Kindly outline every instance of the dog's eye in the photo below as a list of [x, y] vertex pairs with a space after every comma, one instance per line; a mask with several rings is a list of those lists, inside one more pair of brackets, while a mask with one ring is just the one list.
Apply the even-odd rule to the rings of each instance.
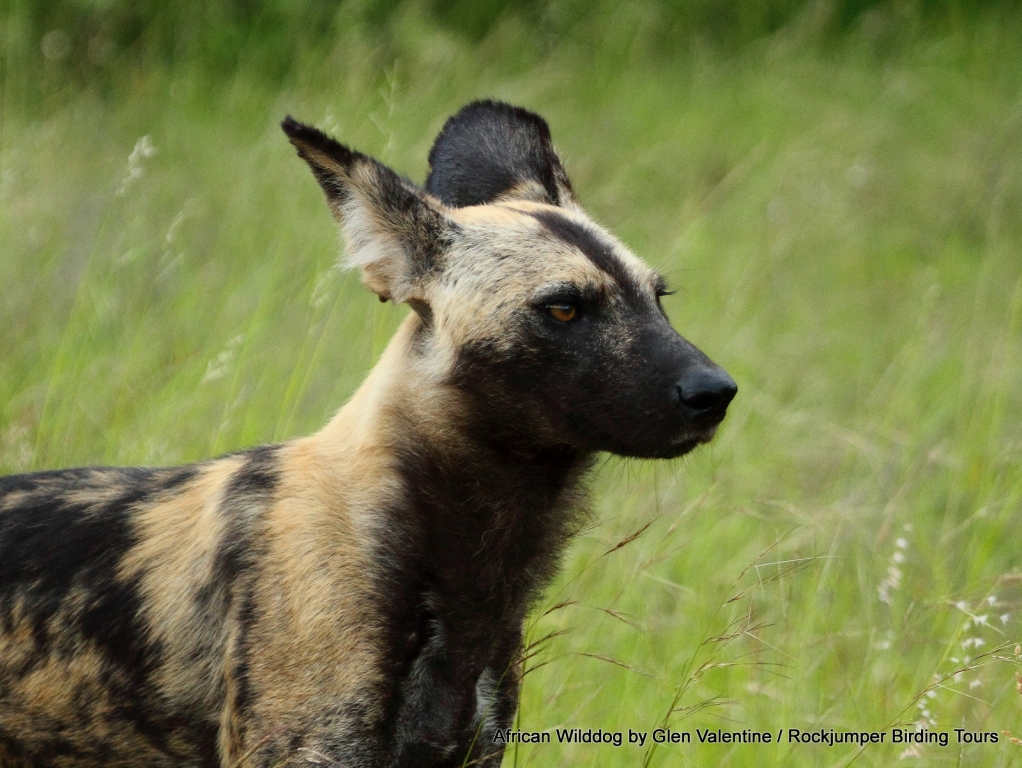
[[573, 320], [577, 315], [577, 308], [571, 304], [552, 304], [545, 307], [547, 311], [553, 319], [563, 323], [567, 323]]

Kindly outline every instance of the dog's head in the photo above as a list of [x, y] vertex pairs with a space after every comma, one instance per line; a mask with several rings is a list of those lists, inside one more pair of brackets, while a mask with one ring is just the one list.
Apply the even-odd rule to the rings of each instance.
[[659, 301], [667, 291], [664, 279], [581, 211], [553, 145], [546, 122], [536, 114], [501, 103], [487, 101], [472, 103], [448, 120], [429, 155], [431, 171], [424, 190], [375, 160], [343, 146], [316, 129], [287, 118], [282, 127], [319, 182], [345, 235], [349, 264], [361, 267], [364, 283], [384, 300], [409, 303], [421, 320], [416, 353], [432, 357], [445, 383], [471, 395], [490, 420], [539, 442], [640, 457], [677, 457], [712, 437], [737, 389], [731, 377], [671, 327]]

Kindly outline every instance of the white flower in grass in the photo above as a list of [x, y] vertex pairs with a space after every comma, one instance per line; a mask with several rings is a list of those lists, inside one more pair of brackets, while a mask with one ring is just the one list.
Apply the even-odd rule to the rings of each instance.
[[200, 385], [214, 382], [226, 376], [238, 354], [244, 339], [244, 335], [237, 335], [229, 341], [223, 350], [218, 354], [216, 358], [208, 363], [205, 373], [200, 381]]
[[[892, 553], [887, 569], [887, 576], [877, 588], [880, 600], [889, 605], [893, 605], [893, 593], [899, 590], [903, 574], [898, 566], [906, 561], [906, 555], [904, 551], [909, 547], [909, 541], [903, 537], [898, 537], [895, 542], [896, 549]], [[912, 531], [911, 524], [904, 524], [904, 531]]]
[[144, 175], [144, 161], [155, 155], [157, 151], [148, 134], [141, 137], [136, 143], [128, 159], [128, 174], [123, 180], [117, 192], [117, 196], [124, 196], [135, 181]]

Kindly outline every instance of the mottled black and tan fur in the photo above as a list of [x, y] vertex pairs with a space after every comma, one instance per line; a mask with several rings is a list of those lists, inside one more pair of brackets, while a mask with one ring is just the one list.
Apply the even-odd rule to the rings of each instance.
[[308, 126], [286, 119], [282, 127], [316, 176], [344, 233], [349, 261], [378, 296], [413, 307], [381, 360], [349, 403], [317, 435], [177, 469], [75, 469], [0, 478], [0, 766], [279, 766], [321, 755], [351, 768], [498, 765], [503, 751], [492, 735], [510, 724], [517, 705], [521, 630], [530, 603], [552, 575], [581, 503], [583, 478], [598, 451], [644, 457], [676, 457], [711, 438], [736, 390], [730, 378], [671, 328], [659, 304], [664, 281], [581, 211], [541, 118], [508, 105], [479, 101], [449, 120], [430, 154], [431, 171], [425, 190]]

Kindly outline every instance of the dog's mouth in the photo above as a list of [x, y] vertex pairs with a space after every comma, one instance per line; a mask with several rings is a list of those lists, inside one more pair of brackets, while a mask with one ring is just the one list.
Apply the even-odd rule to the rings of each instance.
[[701, 444], [710, 442], [715, 437], [718, 427], [722, 420], [721, 418], [710, 425], [696, 429], [689, 429], [674, 439], [670, 443], [670, 448], [673, 456], [681, 456], [691, 451]]
[[708, 442], [714, 438], [719, 422], [707, 428], [695, 429], [689, 428], [666, 443], [655, 446], [649, 446], [645, 450], [621, 452], [625, 454], [640, 458], [667, 459], [680, 457], [692, 451], [701, 444]]
[[705, 440], [698, 437], [690, 437], [677, 440], [671, 442], [671, 449], [687, 453], [692, 450]]
[[702, 430], [696, 434], [688, 433], [670, 442], [670, 449], [674, 456], [683, 456], [690, 451], [694, 450], [698, 446], [711, 441], [716, 433], [716, 423], [707, 430]]

